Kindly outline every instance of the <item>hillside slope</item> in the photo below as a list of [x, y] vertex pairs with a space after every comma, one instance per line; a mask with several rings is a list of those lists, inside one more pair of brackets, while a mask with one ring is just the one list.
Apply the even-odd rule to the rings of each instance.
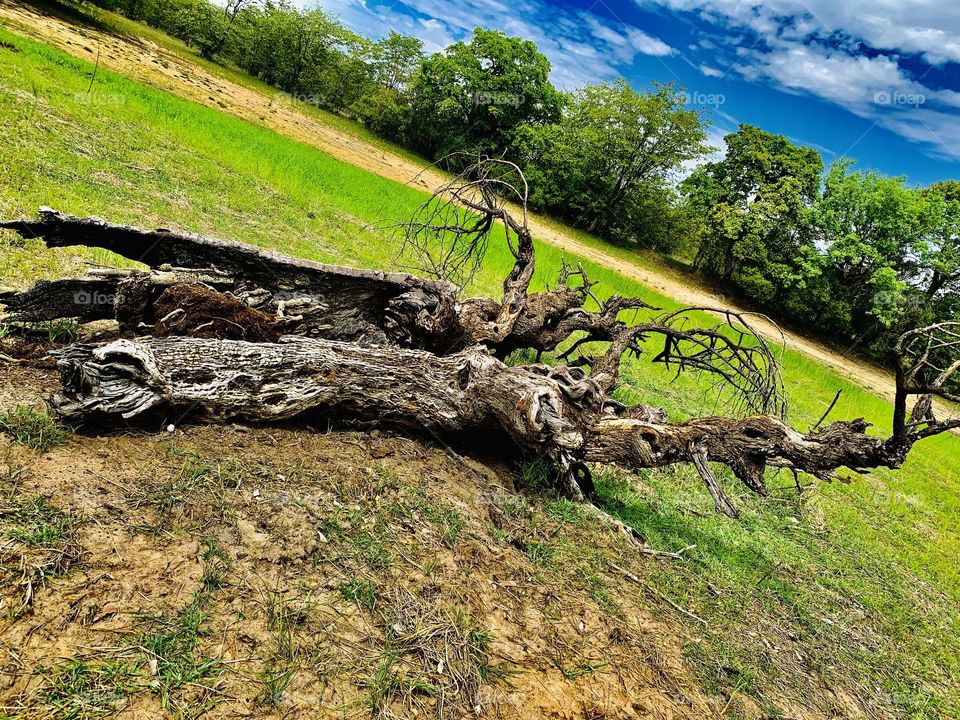
[[[398, 697], [397, 714], [436, 713], [438, 705], [404, 705], [406, 693], [425, 704], [444, 686], [444, 673], [392, 659], [410, 646], [387, 635], [404, 589], [432, 603], [433, 555], [445, 568], [433, 627], [456, 625], [474, 668], [486, 679], [482, 698], [513, 696], [509, 706], [564, 717], [759, 717], [957, 718], [960, 714], [960, 438], [943, 436], [920, 444], [901, 471], [846, 477], [851, 483], [795, 485], [791, 475], [770, 473], [770, 498], [755, 497], [720, 474], [744, 515], [738, 523], [717, 514], [698, 474], [687, 466], [636, 475], [598, 466], [595, 479], [607, 510], [634, 526], [654, 549], [675, 550], [694, 545], [679, 561], [631, 554], [581, 510], [548, 496], [536, 465], [482, 470], [487, 458], [461, 461], [412, 438], [290, 425], [276, 429], [183, 427], [165, 435], [162, 422], [142, 430], [76, 437], [45, 455], [10, 445], [10, 433], [0, 433], [5, 473], [0, 508], [4, 603], [0, 606], [0, 707], [18, 717], [67, 717], [78, 702], [129, 687], [126, 716], [154, 715], [166, 696], [172, 717], [186, 692], [220, 699], [211, 714], [265, 715], [279, 696], [279, 716], [315, 703], [333, 664], [341, 674], [324, 710], [362, 717], [385, 713], [372, 697]], [[0, 28], [0, 146], [9, 149], [0, 169], [2, 215], [33, 214], [39, 205], [146, 225], [166, 223], [322, 261], [378, 268], [396, 268], [396, 239], [375, 224], [409, 215], [425, 193], [381, 178], [257, 125], [139, 84], [100, 66], [90, 94], [97, 44], [86, 62], [4, 28]], [[866, 416], [883, 433], [890, 424], [890, 406], [796, 352], [783, 358], [793, 424], [809, 428], [842, 388], [833, 418]], [[656, 402], [675, 420], [718, 411], [711, 382], [651, 365], [648, 353], [624, 366], [624, 402]], [[17, 285], [122, 261], [109, 253], [44, 247], [0, 232], [0, 285]], [[0, 364], [0, 423], [19, 402], [37, 406], [57, 382], [52, 372], [28, 369], [45, 341], [31, 351], [14, 330], [0, 341]], [[343, 626], [329, 621], [331, 660], [312, 661], [328, 625], [295, 628], [296, 642], [311, 650], [291, 668], [290, 631], [331, 604], [366, 634], [363, 656]], [[495, 294], [513, 258], [494, 242], [473, 290]], [[673, 301], [586, 260], [592, 278], [664, 308]], [[261, 578], [297, 593], [302, 579], [308, 612], [280, 612]], [[539, 242], [537, 288], [555, 278], [562, 252]], [[504, 622], [489, 609], [489, 579], [513, 592]], [[128, 601], [129, 612], [110, 622], [95, 608], [98, 593]], [[182, 563], [154, 584], [135, 585], [136, 576], [163, 573], [168, 559]], [[611, 635], [582, 635], [595, 627], [619, 628], [623, 616], [633, 624]], [[652, 699], [653, 709], [625, 704], [625, 694]], [[67, 323], [44, 328], [44, 337], [73, 330]], [[561, 639], [536, 643], [561, 621]], [[500, 644], [530, 644], [529, 656]], [[496, 503], [502, 492], [525, 498]], [[489, 562], [510, 575], [493, 577]], [[630, 649], [615, 645], [625, 632]], [[647, 620], [659, 630], [644, 637]]]
[[[646, 602], [659, 591], [644, 579], [650, 560], [629, 552], [622, 537], [598, 526], [582, 509], [563, 501], [544, 502], [517, 492], [517, 473], [427, 442], [379, 433], [327, 432], [319, 428], [187, 427], [158, 435], [137, 432], [107, 437], [79, 437], [43, 455], [0, 438], [0, 529], [3, 534], [0, 710], [22, 718], [91, 716], [115, 708], [122, 717], [156, 717], [162, 706], [191, 717], [208, 708], [208, 716], [371, 717], [611, 718], [711, 718], [730, 708], [756, 718], [757, 710], [747, 698], [706, 697], [684, 669], [681, 621], [651, 615]], [[0, 400], [36, 401], [56, 384], [50, 371], [23, 369], [0, 374]]]
[[[65, 51], [171, 93], [260, 124], [318, 148], [336, 158], [395, 181], [414, 184], [431, 191], [443, 183], [443, 176], [403, 153], [392, 151], [389, 145], [343, 129], [343, 123], [333, 124], [329, 115], [312, 111], [309, 107], [268, 86], [235, 75], [231, 77], [211, 64], [205, 64], [144, 37], [114, 34], [92, 25], [80, 26], [16, 0], [6, 0], [0, 7], [0, 21]], [[726, 298], [661, 270], [648, 268], [600, 242], [587, 244], [581, 235], [565, 230], [561, 225], [531, 215], [530, 224], [534, 236], [557, 247], [611, 269], [685, 305], [738, 308]], [[836, 353], [821, 343], [789, 331], [785, 334], [789, 346], [828, 366], [873, 393], [892, 401], [893, 377], [874, 366], [847, 355]], [[779, 329], [758, 318], [757, 329], [779, 342]]]

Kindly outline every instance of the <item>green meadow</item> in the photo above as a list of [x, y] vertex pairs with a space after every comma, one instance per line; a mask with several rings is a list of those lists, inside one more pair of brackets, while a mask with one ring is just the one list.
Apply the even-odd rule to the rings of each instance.
[[[902, 470], [861, 476], [846, 471], [843, 482], [823, 484], [804, 477], [800, 494], [790, 473], [770, 474], [771, 497], [758, 499], [724, 476], [731, 498], [744, 512], [739, 522], [714, 514], [711, 499], [692, 469], [680, 467], [632, 477], [612, 467], [598, 470], [598, 481], [609, 510], [637, 528], [654, 547], [671, 550], [695, 544], [682, 561], [650, 561], [647, 579], [669, 599], [707, 622], [693, 622], [668, 605], [651, 605], [655, 613], [673, 614], [687, 625], [686, 660], [709, 690], [747, 694], [774, 714], [769, 697], [804, 699], [827, 685], [844, 688], [881, 715], [960, 718], [960, 438], [948, 434], [918, 445]], [[0, 28], [0, 214], [34, 216], [39, 206], [145, 226], [169, 226], [252, 243], [321, 262], [398, 269], [398, 238], [385, 226], [405, 219], [427, 196], [420, 191], [373, 175], [264, 128], [144, 86], [100, 68], [91, 84], [94, 66]], [[806, 431], [821, 415], [840, 388], [843, 392], [831, 418], [866, 417], [882, 435], [890, 425], [891, 406], [813, 361], [787, 349], [783, 364], [793, 426]], [[641, 358], [628, 362], [621, 399], [662, 405], [673, 420], [722, 411], [709, 379], [674, 374]], [[125, 262], [101, 250], [46, 250], [41, 243], [0, 235], [0, 285], [22, 287], [37, 279], [81, 272], [87, 265]], [[677, 303], [600, 266], [583, 262], [601, 292], [637, 295], [659, 308], [674, 309]], [[495, 294], [513, 259], [496, 238], [468, 294]], [[538, 242], [536, 286], [555, 283], [563, 255], [554, 247]]]

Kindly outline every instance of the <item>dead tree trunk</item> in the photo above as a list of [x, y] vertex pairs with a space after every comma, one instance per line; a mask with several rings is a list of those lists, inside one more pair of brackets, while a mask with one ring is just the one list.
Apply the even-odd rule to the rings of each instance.
[[[710, 464], [723, 463], [751, 490], [765, 495], [765, 469], [786, 468], [828, 480], [838, 468], [899, 467], [916, 441], [960, 425], [934, 416], [932, 397], [960, 401], [949, 382], [960, 370], [960, 323], [945, 323], [905, 333], [898, 345], [897, 400], [891, 437], [868, 437], [864, 420], [842, 421], [805, 434], [788, 427], [778, 354], [750, 327], [749, 317], [701, 307], [661, 314], [638, 299], [615, 296], [600, 300], [582, 267], [563, 266], [556, 288], [531, 294], [535, 249], [525, 221], [507, 213], [501, 194], [526, 202], [525, 183], [515, 165], [481, 157], [419, 209], [405, 228], [405, 247], [435, 279], [326, 265], [290, 258], [246, 245], [164, 230], [148, 231], [42, 210], [39, 220], [0, 223], [28, 237], [43, 237], [49, 246], [84, 245], [105, 248], [149, 265], [150, 271], [117, 271], [91, 277], [50, 282], [3, 298], [10, 320], [32, 322], [63, 317], [117, 319], [130, 337], [101, 345], [72, 345], [56, 352], [64, 390], [52, 405], [71, 423], [91, 423], [102, 417], [132, 418], [154, 410], [219, 420], [235, 417], [267, 422], [315, 413], [339, 420], [371, 422], [425, 430], [441, 436], [493, 432], [514, 450], [552, 462], [561, 489], [579, 499], [593, 497], [587, 462], [612, 462], [639, 469], [693, 463], [722, 513], [737, 516]], [[670, 423], [663, 411], [642, 404], [628, 407], [612, 398], [624, 355], [647, 351], [654, 363], [710, 374], [740, 402], [731, 415]], [[448, 277], [463, 279], [478, 267], [493, 227], [500, 223], [516, 263], [504, 281], [502, 299], [463, 299]], [[500, 360], [517, 348], [536, 351], [538, 363], [510, 367]], [[720, 319], [707, 328], [690, 322], [693, 310], [708, 311]], [[112, 298], [111, 302], [77, 304], [80, 297]], [[553, 352], [556, 365], [539, 364], [543, 352]]]
[[74, 345], [55, 352], [65, 391], [52, 402], [67, 421], [83, 423], [103, 414], [130, 418], [155, 409], [191, 413], [210, 420], [241, 419], [272, 422], [311, 413], [429, 431], [442, 436], [478, 431], [494, 431], [522, 452], [551, 460], [565, 472], [587, 461], [615, 462], [631, 468], [653, 468], [691, 461], [704, 477], [720, 511], [737, 515], [715, 478], [708, 462], [725, 463], [751, 490], [765, 494], [764, 471], [767, 466], [790, 468], [828, 479], [837, 468], [899, 467], [916, 437], [883, 439], [866, 435], [864, 421], [837, 422], [816, 433], [802, 434], [770, 416], [701, 418], [681, 423], [662, 422], [643, 408], [625, 408], [608, 400], [601, 387], [587, 375], [563, 366], [507, 366], [479, 347], [441, 358], [429, 352], [301, 338], [270, 344], [181, 337], [116, 341], [102, 346]]
[[[431, 313], [428, 337], [442, 337], [448, 328], [441, 327], [444, 310], [455, 302], [456, 287], [446, 282], [426, 280], [403, 273], [391, 273], [328, 265], [287, 256], [245, 244], [161, 229], [152, 231], [104, 222], [98, 218], [78, 218], [42, 207], [37, 221], [20, 220], [0, 222], [0, 227], [12, 229], [24, 237], [42, 238], [49, 247], [82, 246], [104, 248], [130, 260], [141, 262], [158, 272], [122, 274], [110, 279], [96, 278], [98, 296], [112, 298], [91, 308], [82, 294], [77, 302], [75, 284], [95, 281], [88, 278], [65, 281], [0, 298], [16, 321], [37, 322], [64, 317], [101, 319], [117, 317], [116, 306], [131, 301], [134, 294], [148, 324], [154, 319], [148, 309], [166, 286], [177, 283], [196, 282], [231, 291], [236, 296], [266, 311], [298, 315], [303, 308], [322, 312], [322, 322], [304, 327], [305, 334], [352, 341], [385, 339], [389, 335], [421, 337], [417, 325], [424, 313]], [[399, 327], [393, 316], [402, 314], [404, 325]]]

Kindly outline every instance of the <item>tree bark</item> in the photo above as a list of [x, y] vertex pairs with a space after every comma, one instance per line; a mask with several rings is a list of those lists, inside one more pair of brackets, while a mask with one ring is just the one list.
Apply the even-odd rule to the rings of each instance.
[[[392, 273], [329, 265], [287, 256], [246, 244], [162, 229], [150, 231], [128, 226], [111, 224], [97, 218], [78, 218], [42, 207], [38, 221], [20, 220], [0, 222], [0, 227], [12, 229], [25, 237], [41, 237], [49, 247], [85, 246], [103, 248], [153, 268], [187, 268], [208, 270], [231, 279], [235, 292], [267, 292], [273, 305], [304, 297], [325, 305], [323, 337], [355, 341], [368, 336], [398, 333], [417, 339], [423, 335], [416, 325], [423, 313], [433, 313], [439, 318], [444, 317], [443, 309], [453, 305], [457, 289], [449, 283], [421, 279], [405, 273]], [[403, 312], [413, 327], [395, 328], [397, 313]], [[429, 335], [444, 335], [445, 327], [430, 329]], [[406, 308], [403, 297], [419, 304], [413, 308]], [[59, 317], [81, 317], [73, 312]], [[425, 317], [435, 326], [440, 320]]]
[[[960, 402], [948, 382], [960, 369], [960, 323], [943, 323], [905, 333], [898, 342], [897, 404], [891, 438], [868, 437], [862, 418], [802, 433], [787, 426], [779, 358], [742, 315], [713, 310], [723, 321], [712, 327], [689, 327], [687, 310], [666, 313], [630, 326], [619, 317], [626, 310], [657, 310], [634, 298], [596, 299], [585, 271], [564, 264], [559, 285], [552, 292], [528, 293], [535, 253], [526, 225], [511, 219], [487, 187], [483, 205], [461, 197], [476, 212], [503, 218], [505, 229], [516, 236], [514, 268], [503, 283], [504, 299], [459, 299], [456, 286], [399, 273], [358, 270], [294, 259], [246, 245], [162, 230], [148, 231], [42, 210], [40, 220], [0, 223], [27, 236], [42, 236], [51, 247], [78, 244], [105, 248], [151, 265], [152, 271], [112, 271], [98, 276], [47, 283], [3, 298], [12, 317], [27, 322], [66, 316], [84, 319], [116, 318], [131, 335], [153, 334], [151, 338], [123, 339], [103, 345], [71, 345], [56, 352], [64, 392], [51, 403], [72, 425], [106, 417], [133, 418], [155, 411], [218, 420], [235, 417], [266, 422], [317, 413], [335, 420], [385, 424], [426, 431], [441, 437], [492, 433], [501, 446], [549, 460], [557, 475], [557, 485], [573, 498], [596, 500], [586, 462], [615, 463], [634, 468], [658, 468], [677, 463], [693, 463], [722, 513], [738, 515], [710, 463], [725, 464], [750, 490], [764, 495], [766, 467], [790, 468], [828, 481], [837, 468], [899, 467], [916, 441], [960, 426], [960, 419], [936, 420], [932, 397]], [[664, 343], [652, 361], [712, 374], [735, 391], [751, 417], [708, 417], [670, 424], [662, 410], [643, 405], [628, 407], [613, 399], [622, 357], [656, 334]], [[500, 360], [514, 349], [553, 351], [570, 340], [557, 359], [568, 364], [508, 366]], [[586, 354], [582, 348], [597, 341], [606, 344], [602, 354]], [[83, 293], [113, 302], [76, 303]], [[919, 397], [908, 417], [909, 396]], [[578, 287], [567, 284], [574, 275], [583, 281]], [[431, 222], [416, 227], [434, 232]]]
[[128, 418], [159, 410], [215, 420], [234, 418], [270, 422], [314, 413], [337, 420], [362, 421], [425, 430], [442, 436], [491, 431], [525, 454], [546, 457], [564, 471], [588, 461], [611, 462], [634, 468], [656, 468], [683, 462], [694, 462], [723, 513], [736, 516], [707, 463], [725, 463], [752, 491], [766, 493], [763, 477], [766, 466], [792, 468], [828, 480], [837, 468], [900, 467], [913, 441], [867, 437], [863, 420], [834, 423], [818, 432], [802, 434], [773, 417], [707, 417], [680, 423], [665, 423], [657, 413], [641, 406], [627, 409], [609, 401], [603, 389], [586, 374], [564, 366], [507, 366], [479, 347], [444, 357], [422, 351], [304, 338], [288, 338], [277, 344], [174, 337], [116, 341], [102, 346], [74, 345], [55, 352], [65, 392], [52, 401], [67, 422], [78, 423], [105, 416]]

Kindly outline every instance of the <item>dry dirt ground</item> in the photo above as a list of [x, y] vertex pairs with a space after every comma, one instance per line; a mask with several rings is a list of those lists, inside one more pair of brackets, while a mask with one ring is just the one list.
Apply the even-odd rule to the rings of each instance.
[[[208, 713], [204, 717], [325, 717], [658, 718], [760, 717], [755, 705], [742, 698], [704, 697], [682, 664], [683, 625], [648, 613], [651, 589], [643, 579], [648, 563], [670, 561], [627, 552], [620, 535], [563, 505], [551, 506], [516, 489], [517, 471], [456, 454], [431, 442], [357, 431], [232, 425], [178, 427], [172, 432], [127, 431], [73, 437], [43, 454], [0, 437], [0, 718], [86, 717], [72, 712], [117, 709], [120, 719]], [[4, 363], [0, 373], [0, 404], [39, 403], [57, 384], [54, 371]], [[540, 549], [550, 546], [556, 554], [547, 562]]]
[[[181, 56], [147, 40], [105, 33], [89, 26], [81, 27], [42, 13], [15, 0], [1, 0], [0, 20], [11, 29], [28, 35], [92, 62], [100, 54], [99, 63], [105, 67], [171, 93], [269, 127], [285, 135], [315, 146], [336, 158], [399, 182], [415, 182], [429, 191], [443, 183], [443, 176], [426, 170], [408, 159], [380, 148], [364, 140], [332, 127], [300, 111], [297, 103], [284, 100], [282, 94], [268, 95], [243, 86], [188, 62]], [[565, 250], [610, 268], [684, 304], [737, 309], [724, 298], [685, 282], [627, 262], [588, 245], [533, 216], [530, 220], [534, 235]], [[834, 352], [822, 344], [792, 333], [786, 333], [786, 339], [789, 346], [833, 368], [845, 377], [882, 397], [893, 400], [893, 377], [873, 366]], [[757, 319], [754, 327], [776, 340], [780, 341], [780, 333], [772, 324]]]

